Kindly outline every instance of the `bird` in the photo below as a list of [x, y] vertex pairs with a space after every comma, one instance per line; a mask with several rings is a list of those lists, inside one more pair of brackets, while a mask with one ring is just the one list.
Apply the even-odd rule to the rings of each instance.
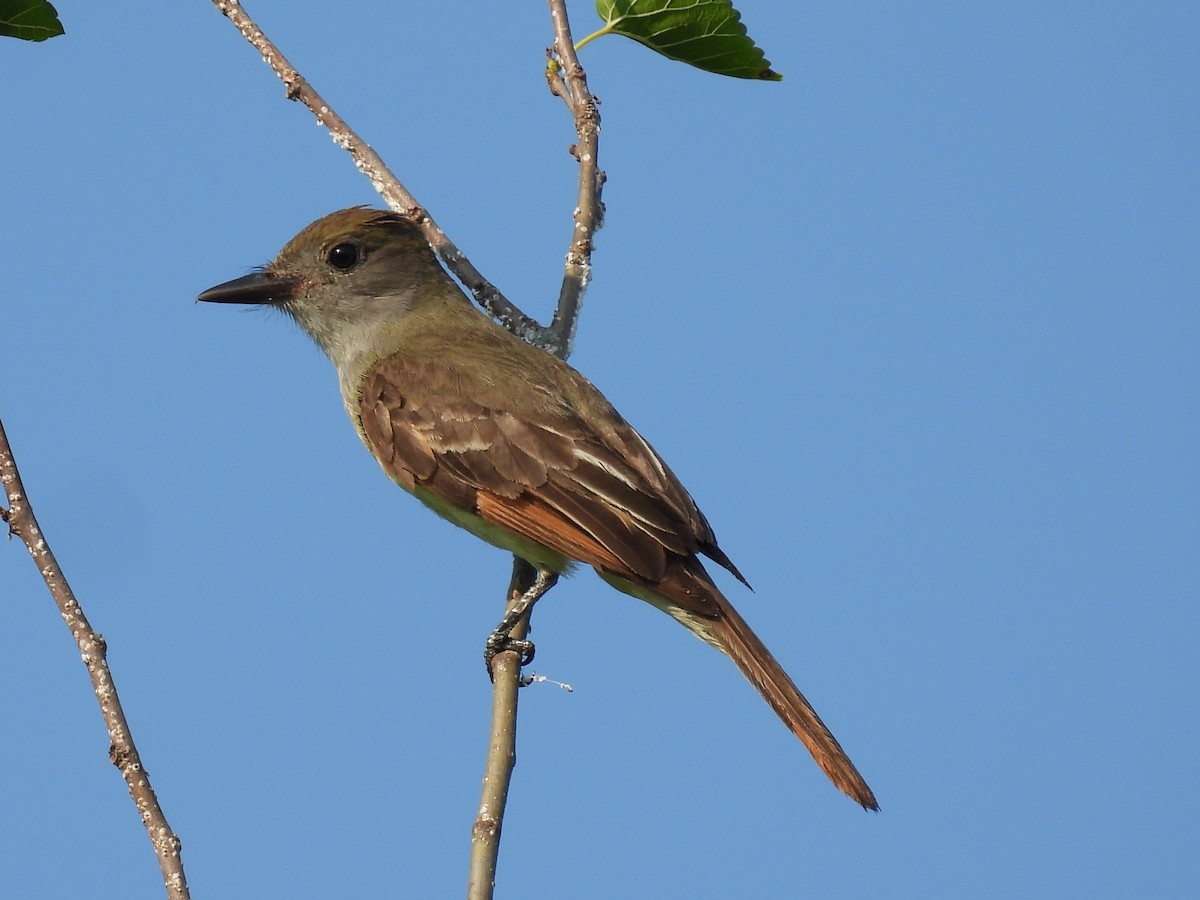
[[611, 587], [656, 606], [731, 660], [802, 743], [835, 786], [867, 810], [879, 810], [871, 788], [788, 674], [713, 581], [699, 557], [705, 557], [750, 585], [718, 544], [713, 529], [681, 482], [651, 446], [585, 377], [558, 357], [520, 339], [476, 308], [439, 263], [417, 224], [398, 213], [353, 206], [330, 214], [305, 227], [263, 268], [200, 293], [198, 301], [273, 306], [296, 321], [330, 359], [337, 372], [344, 406], [359, 436], [387, 475], [437, 514], [487, 542], [515, 554], [537, 569], [543, 588], [578, 562], [592, 567]]

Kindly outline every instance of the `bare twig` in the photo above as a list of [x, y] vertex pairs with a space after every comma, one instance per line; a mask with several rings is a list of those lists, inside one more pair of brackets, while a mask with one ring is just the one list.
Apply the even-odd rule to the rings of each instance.
[[110, 738], [109, 758], [122, 774], [158, 858], [169, 900], [187, 900], [190, 896], [181, 859], [181, 842], [171, 829], [162, 811], [136, 748], [107, 663], [105, 640], [92, 629], [45, 539], [28, 499], [6, 434], [0, 421], [0, 477], [8, 502], [8, 509], [0, 508], [0, 518], [7, 522], [9, 534], [17, 536], [27, 547], [76, 642], [89, 674]]
[[[486, 767], [480, 804], [472, 830], [472, 842], [467, 900], [489, 900], [493, 895], [499, 847], [507, 796], [516, 759], [516, 719], [521, 663], [519, 653], [508, 651], [498, 654], [492, 659], [493, 687], [492, 719]], [[517, 602], [534, 583], [538, 572], [521, 558], [514, 558], [513, 572], [508, 591], [507, 609]], [[513, 628], [512, 636], [520, 640], [527, 632], [528, 618]]]
[[547, 71], [547, 79], [551, 92], [563, 99], [573, 114], [578, 141], [570, 150], [580, 164], [577, 203], [574, 213], [574, 232], [566, 257], [564, 277], [550, 330], [554, 341], [548, 349], [565, 359], [571, 352], [582, 297], [590, 281], [593, 238], [603, 221], [603, 205], [600, 197], [606, 175], [598, 168], [598, 151], [600, 120], [597, 104], [587, 85], [586, 74], [576, 55], [564, 0], [549, 0], [555, 38]]
[[536, 345], [545, 346], [554, 342], [553, 336], [535, 320], [525, 315], [480, 273], [390, 170], [378, 155], [326, 102], [296, 70], [245, 11], [237, 0], [212, 0], [217, 8], [235, 25], [250, 44], [255, 47], [285, 85], [288, 98], [302, 102], [330, 133], [335, 143], [350, 154], [357, 168], [368, 178], [390, 208], [420, 225], [426, 239], [438, 255], [488, 313], [521, 338]]

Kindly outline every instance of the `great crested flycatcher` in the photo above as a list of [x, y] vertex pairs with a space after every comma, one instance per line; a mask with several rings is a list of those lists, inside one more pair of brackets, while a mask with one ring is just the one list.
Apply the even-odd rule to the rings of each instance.
[[576, 560], [590, 565], [612, 586], [662, 609], [702, 639], [728, 655], [805, 746], [835, 785], [865, 808], [878, 809], [873, 792], [785, 671], [710, 579], [697, 555], [707, 556], [745, 583], [690, 495], [658, 455], [587, 380], [560, 359], [513, 336], [475, 308], [439, 264], [417, 226], [392, 212], [352, 207], [329, 215], [304, 228], [262, 271], [210, 288], [198, 300], [275, 306], [294, 318], [325, 352], [336, 367], [346, 409], [362, 441], [393, 480], [447, 520], [528, 561], [542, 573], [562, 573]]

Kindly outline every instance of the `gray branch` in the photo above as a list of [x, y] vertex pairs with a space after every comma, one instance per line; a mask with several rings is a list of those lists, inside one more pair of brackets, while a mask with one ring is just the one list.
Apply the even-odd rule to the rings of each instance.
[[18, 537], [30, 552], [78, 648], [91, 680], [110, 739], [109, 757], [124, 779], [156, 854], [164, 880], [168, 900], [189, 900], [190, 896], [181, 858], [181, 842], [167, 822], [137, 750], [106, 660], [106, 642], [92, 628], [63, 573], [37, 521], [23, 485], [10, 444], [0, 421], [0, 478], [8, 504], [7, 509], [0, 508], [0, 518], [7, 523], [9, 535]]
[[603, 224], [602, 188], [607, 176], [598, 167], [600, 117], [596, 101], [588, 88], [585, 72], [576, 55], [564, 0], [549, 0], [555, 38], [552, 50], [548, 51], [547, 79], [551, 92], [563, 100], [573, 115], [578, 142], [569, 149], [579, 164], [579, 179], [572, 238], [566, 256], [564, 277], [550, 330], [554, 341], [546, 348], [565, 359], [571, 351], [583, 295], [590, 281], [594, 234]]

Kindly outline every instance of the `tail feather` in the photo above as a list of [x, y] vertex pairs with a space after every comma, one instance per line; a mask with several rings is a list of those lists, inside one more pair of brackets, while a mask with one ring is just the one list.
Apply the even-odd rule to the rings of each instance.
[[737, 611], [722, 596], [721, 615], [706, 622], [711, 638], [733, 661], [783, 721], [804, 744], [815, 761], [837, 788], [868, 810], [878, 810], [878, 804], [872, 791], [833, 735], [781, 666]]
[[845, 752], [780, 664], [741, 616], [711, 581], [698, 559], [676, 557], [669, 562], [663, 578], [655, 584], [638, 584], [598, 568], [601, 577], [620, 590], [647, 601], [666, 612], [699, 637], [728, 655], [792, 732], [803, 742], [815, 761], [837, 788], [868, 810], [879, 810], [875, 796]]

